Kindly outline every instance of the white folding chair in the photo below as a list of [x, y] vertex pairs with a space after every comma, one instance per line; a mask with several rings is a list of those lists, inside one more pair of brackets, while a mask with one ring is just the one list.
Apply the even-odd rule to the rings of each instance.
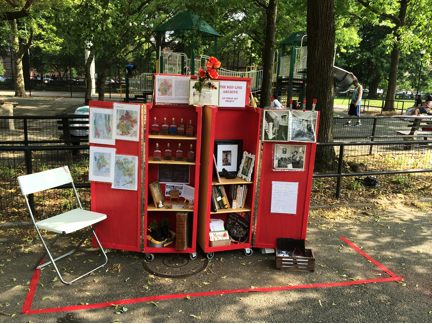
[[[61, 281], [65, 284], [70, 284], [79, 279], [106, 265], [108, 261], [108, 259], [94, 231], [95, 228], [99, 222], [108, 217], [104, 214], [83, 210], [80, 200], [72, 179], [68, 166], [66, 166], [33, 174], [18, 177], [18, 181], [28, 207], [32, 221], [46, 251], [38, 261], [35, 268], [40, 269], [49, 264], [53, 265]], [[71, 183], [80, 208], [79, 208], [36, 222], [34, 218], [32, 210], [27, 199], [27, 195], [64, 185]], [[105, 258], [105, 263], [77, 278], [69, 282], [64, 281], [57, 267], [55, 262], [74, 253], [84, 242], [90, 234], [93, 234]], [[85, 228], [90, 227], [89, 231], [74, 249], [69, 252], [54, 259], [50, 252], [51, 248], [60, 236], [72, 233]], [[40, 232], [39, 229], [44, 229], [58, 234], [48, 247]], [[40, 262], [47, 254], [51, 260], [40, 265]]]

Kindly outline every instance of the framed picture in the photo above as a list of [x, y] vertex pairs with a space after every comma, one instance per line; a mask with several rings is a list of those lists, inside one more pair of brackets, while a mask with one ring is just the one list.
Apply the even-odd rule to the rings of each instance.
[[135, 141], [139, 141], [139, 137], [140, 133], [139, 131], [141, 124], [140, 114], [141, 106], [139, 105], [122, 104], [114, 103], [115, 132], [114, 135], [115, 139], [122, 140]]
[[198, 92], [194, 87], [199, 80], [195, 79], [189, 81], [189, 105], [201, 106], [206, 105], [219, 106], [219, 99], [220, 81], [216, 81], [212, 80], [205, 82], [201, 93]]
[[101, 147], [91, 146], [89, 154], [89, 180], [92, 181], [108, 182], [112, 183], [114, 182], [115, 162], [115, 155], [116, 149], [114, 148]]
[[301, 142], [316, 142], [316, 130], [318, 111], [292, 111], [291, 128], [290, 141]]
[[263, 119], [262, 141], [283, 141], [288, 142], [289, 138], [290, 110], [279, 110], [264, 110]]
[[245, 151], [244, 153], [243, 151], [243, 157], [241, 162], [240, 169], [237, 176], [245, 180], [250, 182], [251, 180], [251, 176], [253, 171], [255, 159], [255, 155], [249, 153]]
[[119, 155], [115, 155], [114, 180], [112, 186], [113, 189], [133, 190], [137, 190], [138, 186], [138, 156]]
[[220, 175], [222, 173], [222, 169], [226, 169], [228, 172], [232, 172], [237, 173], [240, 168], [240, 160], [242, 149], [242, 140], [215, 140], [214, 145], [214, 154], [216, 159], [216, 163], [217, 169]]
[[155, 207], [158, 207], [158, 203], [162, 201], [162, 205], [165, 202], [163, 193], [161, 189], [159, 181], [155, 181], [149, 185], [151, 193]]
[[295, 145], [275, 144], [273, 150], [274, 157], [273, 164], [274, 170], [279, 171], [304, 171], [305, 160], [306, 156], [306, 145]]
[[93, 108], [93, 106], [90, 110], [89, 135], [89, 142], [91, 143], [111, 145], [115, 145], [115, 140], [113, 128], [114, 128], [113, 117], [113, 109]]

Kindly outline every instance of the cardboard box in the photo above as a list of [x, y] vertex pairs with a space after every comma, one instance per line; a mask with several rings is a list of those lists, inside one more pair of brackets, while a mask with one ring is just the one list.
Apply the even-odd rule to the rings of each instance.
[[224, 246], [232, 244], [231, 243], [231, 239], [226, 239], [226, 240], [210, 241], [210, 247]]
[[230, 245], [231, 243], [231, 239], [229, 235], [227, 230], [222, 230], [224, 231], [211, 231], [209, 232], [210, 244], [211, 247], [223, 246]]

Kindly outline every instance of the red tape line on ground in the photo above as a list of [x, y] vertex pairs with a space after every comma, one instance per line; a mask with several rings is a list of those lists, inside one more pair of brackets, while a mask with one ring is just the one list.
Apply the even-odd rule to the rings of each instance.
[[41, 309], [31, 310], [30, 308], [35, 292], [40, 273], [40, 270], [35, 270], [30, 286], [30, 289], [27, 295], [22, 312], [26, 314], [35, 314], [59, 312], [87, 309], [92, 309], [112, 306], [117, 305], [128, 304], [153, 301], [191, 297], [198, 297], [220, 295], [237, 293], [256, 292], [265, 292], [298, 289], [319, 288], [356, 285], [370, 283], [385, 282], [398, 281], [402, 280], [402, 277], [398, 277], [385, 267], [364, 252], [344, 237], [339, 237], [363, 256], [375, 264], [382, 270], [392, 276], [388, 278], [382, 278], [332, 283], [309, 284], [303, 285], [278, 287], [260, 288], [253, 288], [233, 290], [228, 290], [205, 292], [185, 294], [164, 295], [122, 300], [88, 305], [80, 305]]

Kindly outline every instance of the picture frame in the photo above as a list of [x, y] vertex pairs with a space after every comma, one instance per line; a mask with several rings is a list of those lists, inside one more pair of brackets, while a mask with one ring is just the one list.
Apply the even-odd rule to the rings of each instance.
[[222, 174], [222, 169], [225, 169], [229, 172], [237, 173], [240, 169], [240, 160], [242, 153], [242, 148], [243, 140], [214, 140], [214, 157], [215, 155], [217, 169], [220, 175]]
[[90, 111], [89, 122], [89, 143], [109, 145], [115, 145], [114, 128], [113, 114], [114, 110], [112, 109], [99, 108], [95, 108], [91, 107]]
[[149, 184], [150, 190], [153, 200], [155, 207], [158, 207], [158, 202], [162, 201], [162, 205], [165, 202], [164, 197], [159, 181], [152, 182], [154, 183]]
[[124, 104], [114, 103], [114, 138], [118, 140], [139, 141], [141, 120], [140, 111], [141, 113], [141, 105]]
[[273, 171], [305, 171], [306, 151], [306, 145], [300, 145], [274, 144], [273, 149]]
[[112, 183], [114, 182], [115, 162], [115, 157], [116, 149], [114, 148], [90, 146], [89, 157], [89, 180], [92, 181], [107, 182]]
[[297, 142], [304, 142], [315, 143], [317, 135], [316, 132], [318, 113], [317, 111], [307, 111], [293, 110], [291, 114], [290, 141]]
[[255, 155], [249, 153], [245, 151], [244, 153], [243, 151], [243, 156], [237, 176], [242, 179], [249, 182], [251, 181], [251, 177], [254, 167], [255, 159]]
[[286, 109], [270, 109], [264, 110], [263, 117], [262, 137], [262, 141], [271, 142], [289, 142], [290, 126], [290, 121], [291, 117], [290, 110]]

